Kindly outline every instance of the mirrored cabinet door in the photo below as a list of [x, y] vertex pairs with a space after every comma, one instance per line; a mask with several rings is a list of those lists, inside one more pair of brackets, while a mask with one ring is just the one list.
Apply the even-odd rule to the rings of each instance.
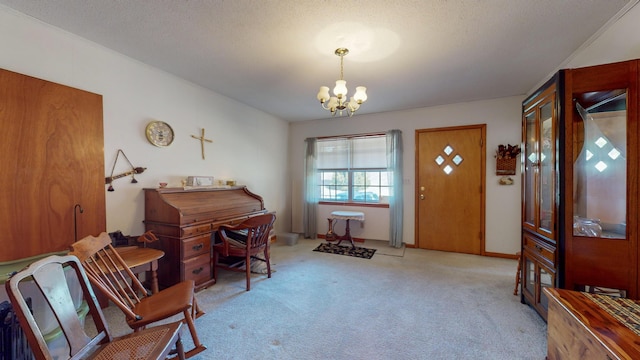
[[555, 107], [556, 101], [555, 86], [550, 86], [524, 108], [523, 123], [523, 155], [522, 159], [523, 165], [522, 169], [523, 183], [523, 227], [538, 233], [551, 240], [555, 240], [556, 214], [556, 184], [555, 179], [557, 163], [556, 158], [556, 121]]
[[602, 292], [638, 299], [638, 235], [634, 228], [638, 222], [638, 136], [638, 75], [639, 65], [637, 60], [623, 62], [569, 70], [565, 87], [566, 94], [564, 127], [567, 131], [565, 139], [566, 160], [562, 169], [566, 177], [564, 181], [564, 196], [566, 207], [564, 218], [565, 267], [564, 287], [571, 290]]
[[535, 108], [524, 116], [524, 147], [523, 152], [524, 156], [523, 161], [523, 184], [524, 188], [523, 193], [523, 226], [535, 231], [537, 222], [536, 217], [537, 212], [536, 207], [536, 195], [537, 161], [537, 113]]
[[548, 303], [549, 303], [548, 299], [542, 290], [543, 288], [548, 287], [555, 287], [555, 275], [553, 271], [542, 265], [540, 265], [538, 272], [540, 288], [536, 290], [538, 290], [538, 301], [540, 305], [544, 310], [546, 312], [548, 309]]
[[555, 124], [553, 112], [555, 97], [550, 97], [540, 106], [539, 149], [539, 158], [538, 162], [539, 174], [539, 199], [538, 203], [539, 207], [538, 213], [539, 222], [538, 227], [540, 232], [547, 237], [554, 238], [555, 218], [555, 196], [556, 196], [554, 179], [556, 162], [555, 155]]
[[558, 170], [558, 144], [560, 140], [558, 130], [558, 96], [556, 92], [562, 75], [558, 74], [523, 102], [522, 162], [522, 248], [523, 270], [522, 301], [529, 304], [546, 320], [547, 303], [542, 287], [557, 286], [557, 248], [558, 184], [557, 180]]
[[523, 259], [524, 263], [523, 289], [526, 296], [533, 301], [535, 301], [536, 287], [536, 279], [537, 281], [536, 272], [536, 262], [531, 258], [525, 254]]
[[574, 102], [575, 109], [580, 116], [574, 118], [573, 136], [576, 152], [573, 171], [573, 236], [578, 237], [601, 237], [613, 239], [626, 239], [627, 173], [627, 89], [619, 89], [576, 94]]

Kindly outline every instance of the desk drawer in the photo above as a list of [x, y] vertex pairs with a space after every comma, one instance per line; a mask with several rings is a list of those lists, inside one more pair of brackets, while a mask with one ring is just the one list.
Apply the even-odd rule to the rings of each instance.
[[537, 240], [536, 239], [525, 234], [523, 237], [523, 248], [541, 260], [546, 262], [553, 268], [555, 268], [556, 259], [555, 252], [555, 247]]
[[190, 239], [182, 240], [181, 244], [182, 248], [181, 250], [183, 255], [181, 259], [190, 259], [190, 258], [205, 254], [210, 255], [210, 239], [211, 235], [209, 233]]
[[217, 231], [221, 224], [222, 225], [227, 225], [234, 226], [241, 223], [242, 222], [248, 218], [249, 217], [242, 217], [240, 218], [228, 219], [224, 221], [220, 221], [214, 222], [211, 224], [212, 228], [212, 231]]
[[210, 255], [207, 253], [191, 259], [182, 262], [182, 268], [184, 276], [184, 280], [194, 280], [196, 285], [196, 286], [208, 281], [212, 278], [211, 268], [211, 264]]
[[187, 237], [205, 233], [207, 233], [211, 232], [212, 226], [211, 228], [211, 223], [205, 223], [207, 224], [203, 224], [183, 227], [181, 230], [182, 235], [180, 236], [183, 237]]

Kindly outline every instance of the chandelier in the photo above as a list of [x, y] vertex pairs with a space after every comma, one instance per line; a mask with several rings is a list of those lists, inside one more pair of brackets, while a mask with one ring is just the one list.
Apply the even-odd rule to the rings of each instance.
[[333, 90], [334, 97], [329, 94], [329, 87], [325, 86], [321, 86], [316, 98], [320, 101], [321, 105], [325, 110], [329, 110], [334, 117], [338, 112], [341, 117], [344, 110], [351, 117], [367, 99], [366, 91], [366, 87], [362, 86], [358, 86], [354, 95], [349, 99], [347, 95], [348, 89], [347, 91], [346, 82], [343, 78], [343, 59], [350, 51], [346, 48], [339, 48], [335, 50], [335, 54], [340, 57], [340, 79], [336, 81], [336, 84]]

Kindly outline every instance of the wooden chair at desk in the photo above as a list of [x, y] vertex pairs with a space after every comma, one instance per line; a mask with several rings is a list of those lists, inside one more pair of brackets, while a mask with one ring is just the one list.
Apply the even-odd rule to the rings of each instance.
[[[6, 290], [35, 358], [41, 360], [54, 358], [45, 340], [42, 330], [30, 310], [23, 292], [22, 282], [35, 282], [37, 286], [29, 286], [30, 291], [39, 291], [43, 299], [54, 314], [54, 318], [66, 341], [66, 349], [55, 349], [57, 358], [68, 359], [116, 359], [125, 358], [166, 359], [171, 353], [174, 346], [179, 359], [185, 358], [180, 335], [183, 323], [177, 322], [153, 327], [118, 338], [113, 338], [110, 333], [103, 314], [81, 264], [75, 256], [61, 256], [53, 255], [35, 262], [11, 277], [5, 284]], [[88, 305], [90, 315], [95, 325], [96, 335], [92, 337], [88, 335], [76, 311], [65, 273], [69, 269], [75, 272], [84, 300]]]
[[125, 262], [116, 250], [111, 244], [111, 239], [107, 233], [103, 231], [98, 237], [88, 236], [72, 244], [70, 254], [77, 256], [80, 260], [92, 285], [105, 295], [125, 314], [127, 323], [134, 331], [138, 331], [153, 323], [173, 316], [182, 313], [187, 324], [195, 347], [186, 353], [187, 358], [206, 350], [206, 346], [200, 343], [193, 319], [203, 314], [198, 308], [194, 292], [195, 284], [192, 280], [184, 281], [162, 290], [155, 294], [150, 293], [127, 266]]
[[[275, 215], [270, 213], [249, 218], [236, 226], [226, 225], [222, 225], [218, 228], [216, 241], [221, 241], [215, 243], [212, 248], [213, 255], [214, 277], [217, 282], [217, 268], [219, 267], [234, 271], [242, 271], [246, 272], [246, 290], [250, 292], [251, 264], [251, 259], [260, 253], [264, 254], [264, 261], [266, 262], [268, 278], [271, 278], [271, 271], [269, 253], [269, 242], [271, 230], [275, 221]], [[240, 264], [224, 264], [220, 263], [220, 256], [227, 257], [237, 257], [242, 259]], [[242, 240], [235, 239], [229, 235], [232, 233], [239, 233], [243, 233]], [[244, 263], [244, 269], [241, 267]]]

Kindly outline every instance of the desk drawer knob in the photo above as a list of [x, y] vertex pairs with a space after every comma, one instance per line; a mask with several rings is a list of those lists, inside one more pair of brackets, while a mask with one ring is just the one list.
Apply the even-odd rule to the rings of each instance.
[[195, 269], [191, 273], [196, 275], [203, 271], [203, 267], [199, 267], [201, 268]]
[[198, 244], [192, 247], [192, 250], [197, 251], [201, 250], [203, 248], [203, 244], [201, 243], [199, 244]]

